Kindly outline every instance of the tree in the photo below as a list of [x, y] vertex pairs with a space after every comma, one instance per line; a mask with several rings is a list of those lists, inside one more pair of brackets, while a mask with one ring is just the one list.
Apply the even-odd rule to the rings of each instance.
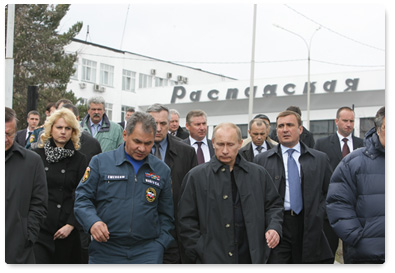
[[20, 119], [19, 128], [26, 127], [27, 93], [28, 86], [38, 86], [39, 93], [38, 110], [41, 115], [41, 120], [45, 121], [45, 107], [48, 102], [55, 102], [61, 98], [66, 98], [70, 100], [74, 103], [78, 101], [73, 92], [66, 89], [71, 76], [75, 73], [74, 64], [77, 58], [77, 54], [65, 54], [64, 47], [79, 33], [82, 28], [82, 22], [78, 22], [68, 29], [68, 31], [62, 34], [58, 33], [57, 30], [62, 19], [66, 14], [70, 6], [69, 4], [48, 5], [41, 4], [33, 5], [20, 4], [15, 6], [14, 61], [13, 107]]

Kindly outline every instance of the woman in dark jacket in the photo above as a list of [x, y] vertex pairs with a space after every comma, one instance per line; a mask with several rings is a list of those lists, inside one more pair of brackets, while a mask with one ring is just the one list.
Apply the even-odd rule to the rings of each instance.
[[327, 212], [330, 223], [336, 233], [343, 241], [343, 247], [346, 249], [344, 258], [346, 263], [384, 263], [385, 259], [385, 108], [383, 107], [377, 112], [375, 123], [377, 128], [373, 128], [365, 135], [365, 147], [359, 149], [353, 152], [344, 158], [337, 167], [332, 175], [327, 198]]
[[46, 174], [48, 189], [48, 213], [47, 218], [40, 231], [39, 238], [34, 247], [35, 254], [37, 263], [80, 263], [81, 249], [78, 230], [75, 228], [77, 223], [73, 213], [74, 209], [74, 191], [83, 175], [87, 165], [85, 156], [78, 151], [79, 147], [79, 125], [73, 113], [68, 109], [63, 108], [53, 113], [45, 123], [44, 128], [45, 132], [41, 137], [42, 143], [34, 151], [38, 153], [43, 161]]

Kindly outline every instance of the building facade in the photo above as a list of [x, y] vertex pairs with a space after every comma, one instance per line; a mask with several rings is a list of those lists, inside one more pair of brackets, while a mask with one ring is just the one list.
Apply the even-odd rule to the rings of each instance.
[[[219, 123], [227, 121], [238, 124], [243, 133], [243, 137], [247, 137], [248, 123], [250, 81], [239, 81], [235, 79], [202, 70], [136, 54], [117, 50], [81, 41], [76, 40], [66, 48], [66, 52], [77, 52], [79, 57], [76, 66], [77, 71], [68, 86], [77, 96], [86, 100], [93, 96], [102, 95], [106, 101], [106, 110], [110, 118], [117, 122], [122, 120], [127, 107], [133, 107], [138, 111], [145, 111], [150, 104], [161, 103], [168, 107], [177, 109], [181, 115], [180, 125], [185, 127], [185, 116], [190, 110], [197, 109], [204, 110], [208, 116], [209, 135], [210, 139], [214, 127]], [[336, 128], [334, 121], [336, 117], [336, 112], [339, 107], [346, 106], [354, 108], [355, 112], [355, 135], [362, 137], [373, 125], [373, 119], [378, 109], [385, 104], [385, 70], [375, 70], [373, 71], [347, 72], [334, 74], [311, 75], [310, 118], [310, 124], [309, 129], [316, 139], [335, 132]], [[254, 79], [254, 91], [253, 116], [260, 113], [267, 115], [270, 119], [274, 128], [277, 114], [292, 105], [301, 107], [302, 113], [302, 120], [306, 123], [307, 115], [307, 87], [306, 76], [296, 76], [261, 79]]]

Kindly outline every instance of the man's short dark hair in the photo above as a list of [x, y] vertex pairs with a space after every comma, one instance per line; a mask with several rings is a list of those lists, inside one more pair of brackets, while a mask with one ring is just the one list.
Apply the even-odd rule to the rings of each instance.
[[342, 106], [344, 107], [340, 107], [337, 111], [336, 115], [336, 119], [339, 119], [340, 117], [340, 112], [344, 110], [348, 110], [353, 112], [355, 111], [351, 108], [347, 106]]
[[374, 122], [375, 124], [376, 129], [382, 130], [381, 129], [383, 122], [383, 121], [385, 117], [385, 106], [382, 107], [377, 111]]
[[77, 107], [75, 105], [71, 104], [64, 104], [63, 103], [62, 108], [66, 108], [72, 111], [76, 117], [79, 117], [79, 111]]
[[285, 110], [293, 111], [297, 113], [301, 116], [302, 116], [301, 109], [297, 106], [290, 106]]

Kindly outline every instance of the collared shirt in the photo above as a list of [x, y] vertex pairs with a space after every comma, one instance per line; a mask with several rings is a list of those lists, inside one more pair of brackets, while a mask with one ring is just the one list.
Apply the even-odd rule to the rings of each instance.
[[[207, 137], [206, 137], [202, 140], [200, 141], [202, 142], [201, 149], [202, 149], [205, 161], [206, 162], [210, 161], [211, 157], [210, 158], [210, 154]], [[194, 139], [190, 136], [189, 137], [189, 141], [190, 139], [191, 146], [195, 148], [195, 152], [197, 152], [198, 146], [199, 145], [195, 142], [199, 142], [198, 141]]]
[[[257, 149], [258, 146], [256, 145], [251, 141], [252, 146], [254, 154], [254, 157], [259, 154], [259, 151]], [[265, 152], [266, 150], [267, 152], [267, 145], [265, 140], [262, 145], [261, 144], [262, 148], [261, 153]]]
[[[164, 161], [165, 159], [165, 157], [167, 149], [168, 144], [167, 137], [167, 135], [160, 143], [159, 141], [160, 146], [159, 150], [161, 155], [161, 160]], [[152, 148], [152, 154], [155, 154], [155, 143]]]
[[340, 151], [342, 151], [344, 143], [343, 138], [347, 138], [348, 139], [347, 144], [349, 148], [350, 152], [352, 152], [354, 150], [353, 147], [352, 134], [348, 135], [350, 136], [345, 137], [339, 134], [339, 132], [337, 132], [338, 138], [339, 138], [340, 146]]
[[89, 120], [91, 128], [92, 135], [94, 138], [99, 131], [102, 126], [103, 120], [103, 118], [98, 124], [94, 124], [90, 118]]
[[29, 128], [27, 128], [26, 133], [25, 140], [28, 140], [28, 137], [32, 134], [34, 130], [33, 131], [29, 131]]
[[[287, 151], [292, 148], [290, 148], [286, 147], [280, 144], [282, 152], [284, 168], [285, 172], [286, 182], [285, 194], [284, 203], [284, 210], [286, 211], [291, 209], [290, 206], [289, 181], [288, 183], [288, 166], [287, 168], [288, 162], [288, 155]], [[301, 177], [300, 173], [301, 173], [300, 167], [299, 158], [301, 154], [301, 147], [299, 141], [298, 144], [291, 149], [295, 149], [295, 150], [292, 154], [292, 155], [296, 162], [298, 168], [299, 174]]]

